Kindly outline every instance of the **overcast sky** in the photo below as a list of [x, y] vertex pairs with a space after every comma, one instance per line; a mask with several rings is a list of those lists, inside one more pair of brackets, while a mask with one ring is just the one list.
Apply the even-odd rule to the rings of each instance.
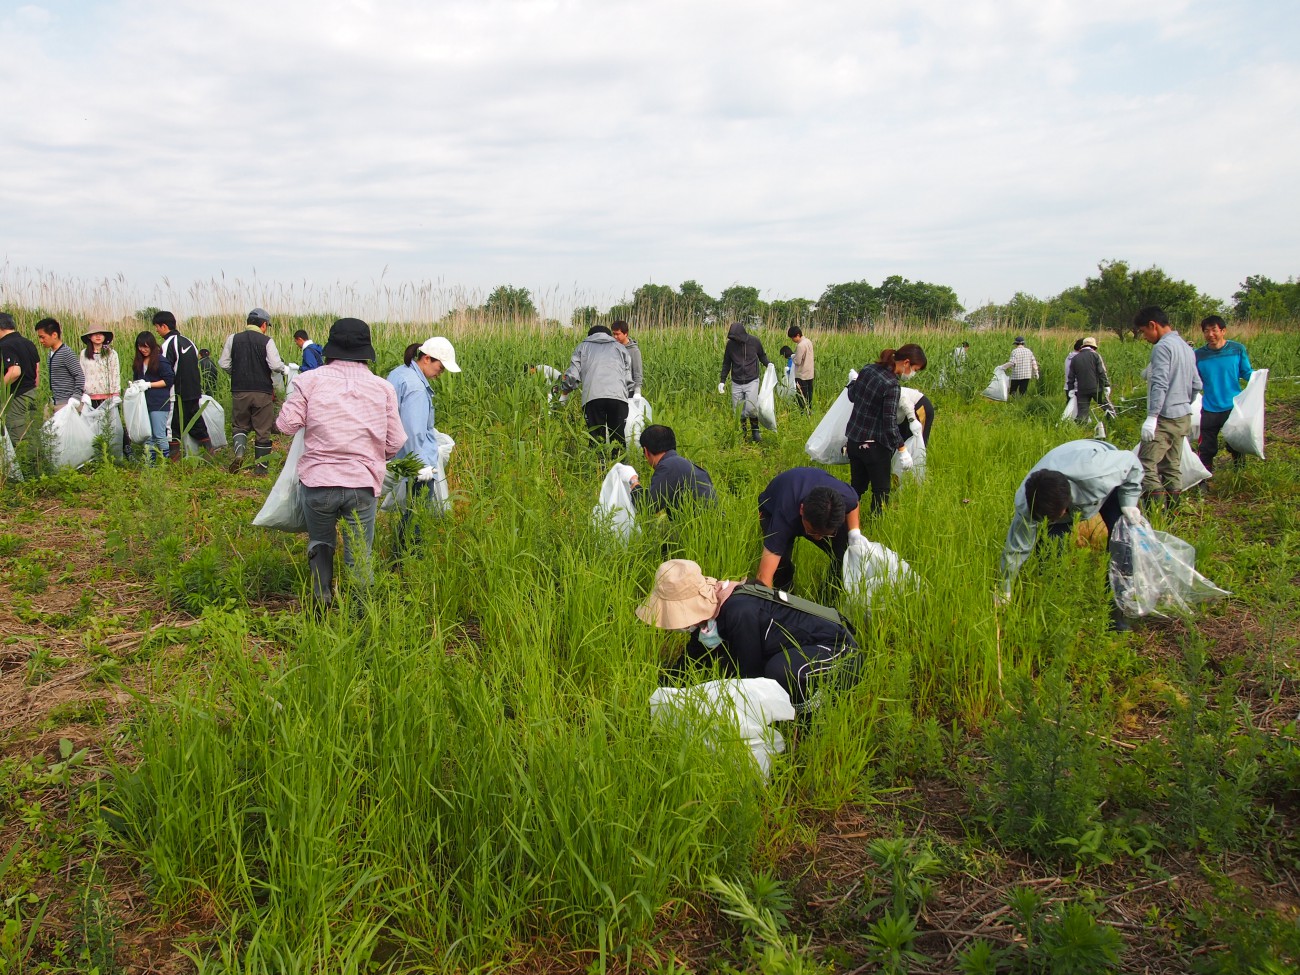
[[438, 293], [475, 295], [503, 282], [529, 288], [549, 307], [610, 303], [648, 281], [675, 286], [695, 278], [713, 295], [735, 283], [757, 286], [766, 298], [817, 297], [828, 284], [897, 274], [953, 286], [968, 309], [1024, 290], [1044, 298], [1083, 281], [1107, 257], [1163, 269], [1225, 299], [1247, 274], [1300, 275], [1300, 7], [1291, 0], [942, 0], [567, 2], [563, 0], [57, 0], [37, 4], [0, 1], [0, 79], [4, 92], [0, 193], [9, 281], [37, 272], [92, 281], [119, 275], [140, 292], [222, 276], [367, 295], [408, 282], [431, 282]]

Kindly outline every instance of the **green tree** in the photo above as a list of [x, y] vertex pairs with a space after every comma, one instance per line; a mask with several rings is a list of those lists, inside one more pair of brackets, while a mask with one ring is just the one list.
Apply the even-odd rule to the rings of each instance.
[[767, 306], [761, 299], [757, 287], [734, 285], [722, 291], [717, 302], [720, 317], [727, 321], [739, 321], [747, 327], [757, 324], [762, 319]]
[[952, 317], [964, 311], [954, 290], [948, 287], [921, 281], [912, 282], [899, 275], [891, 275], [884, 280], [877, 292], [880, 301], [886, 311], [897, 317], [922, 319], [928, 321], [935, 321]]
[[845, 328], [871, 325], [883, 310], [883, 304], [876, 288], [863, 280], [861, 281], [829, 285], [818, 298], [814, 318], [819, 324], [828, 328]]
[[1164, 309], [1174, 324], [1185, 326], [1196, 324], [1215, 303], [1199, 294], [1194, 285], [1170, 278], [1162, 269], [1155, 267], [1140, 271], [1130, 271], [1127, 262], [1119, 260], [1102, 261], [1098, 266], [1098, 276], [1086, 279], [1079, 301], [1087, 311], [1090, 325], [1112, 331], [1122, 338], [1127, 334], [1137, 310], [1147, 305], [1158, 305]]
[[1233, 316], [1239, 319], [1270, 323], [1300, 320], [1300, 283], [1293, 278], [1282, 284], [1261, 275], [1253, 275], [1247, 277], [1233, 297]]
[[482, 310], [488, 317], [505, 321], [537, 318], [537, 312], [528, 289], [506, 285], [501, 285], [491, 292]]
[[600, 314], [598, 309], [594, 306], [581, 306], [574, 309], [571, 318], [571, 323], [573, 327], [581, 329], [585, 331], [600, 320]]
[[768, 324], [785, 332], [792, 326], [804, 327], [811, 322], [814, 303], [809, 299], [798, 298], [785, 300], [775, 300], [769, 303], [766, 319]]
[[636, 289], [631, 302], [638, 326], [667, 325], [675, 322], [680, 302], [680, 298], [671, 286], [648, 283]]
[[695, 280], [687, 280], [680, 285], [679, 292], [679, 304], [684, 315], [703, 324], [710, 324], [717, 320], [717, 301], [706, 293], [702, 287]]

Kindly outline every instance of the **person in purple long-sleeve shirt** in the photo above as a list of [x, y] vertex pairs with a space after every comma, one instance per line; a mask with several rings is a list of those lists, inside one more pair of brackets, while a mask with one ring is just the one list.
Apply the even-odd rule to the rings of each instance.
[[394, 458], [406, 441], [394, 388], [386, 380], [372, 374], [366, 364], [376, 359], [368, 324], [356, 318], [346, 318], [335, 321], [323, 351], [325, 364], [297, 377], [276, 421], [276, 427], [286, 435], [304, 431], [304, 450], [298, 465], [302, 511], [308, 527], [308, 558], [314, 602], [321, 610], [331, 605], [338, 523], [343, 520], [343, 557], [354, 583], [366, 587], [372, 579], [371, 559], [377, 498], [382, 487], [387, 460]]

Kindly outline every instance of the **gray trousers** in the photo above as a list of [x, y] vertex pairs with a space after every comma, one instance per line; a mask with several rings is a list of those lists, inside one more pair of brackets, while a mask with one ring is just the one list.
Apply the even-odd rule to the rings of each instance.
[[344, 564], [350, 568], [353, 581], [363, 586], [369, 585], [373, 578], [371, 559], [377, 503], [376, 495], [369, 488], [329, 487], [312, 487], [300, 485], [301, 508], [307, 525], [309, 561], [315, 549], [328, 545], [331, 557], [337, 546], [339, 522], [342, 522]]
[[758, 414], [758, 396], [760, 384], [760, 380], [756, 379], [746, 383], [738, 383], [733, 379], [731, 385], [731, 390], [733, 409], [739, 408], [742, 417], [756, 418]]

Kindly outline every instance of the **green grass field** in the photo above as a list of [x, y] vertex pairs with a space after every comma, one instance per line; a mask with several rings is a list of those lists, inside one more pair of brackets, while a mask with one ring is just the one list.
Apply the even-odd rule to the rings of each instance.
[[[1085, 432], [1061, 421], [1065, 337], [1030, 336], [1044, 371], [1039, 391], [1006, 405], [978, 396], [1012, 345], [1007, 334], [976, 334], [963, 371], [950, 365], [957, 334], [816, 334], [817, 390], [811, 418], [778, 399], [778, 432], [746, 444], [717, 385], [723, 330], [638, 332], [654, 420], [675, 427], [681, 453], [710, 470], [722, 503], [670, 527], [651, 518], [625, 547], [590, 520], [606, 464], [589, 449], [576, 401], [554, 411], [528, 363], [564, 367], [580, 335], [559, 331], [453, 336], [463, 372], [434, 382], [439, 428], [454, 437], [451, 516], [428, 519], [418, 554], [394, 558], [391, 515], [376, 530], [377, 583], [356, 607], [315, 620], [298, 606], [305, 579], [305, 539], [251, 527], [269, 483], [193, 460], [153, 470], [107, 463], [6, 487], [0, 561], [4, 737], [0, 782], [0, 972], [805, 972], [1292, 971], [1299, 960], [1297, 609], [1300, 337], [1260, 332], [1247, 339], [1255, 367], [1270, 367], [1268, 460], [1230, 469], [1157, 525], [1195, 544], [1202, 573], [1235, 595], [1187, 620], [1155, 621], [1124, 635], [1109, 634], [1104, 558], [1082, 547], [1022, 573], [1010, 607], [994, 607], [997, 565], [1017, 483], [1045, 450]], [[847, 376], [885, 346], [916, 339], [932, 363], [914, 382], [937, 404], [926, 482], [901, 484], [885, 513], [862, 529], [911, 563], [922, 585], [886, 594], [859, 623], [865, 661], [861, 682], [795, 730], [765, 782], [739, 743], [711, 743], [687, 725], [651, 721], [647, 706], [660, 667], [684, 642], [635, 619], [665, 546], [724, 579], [751, 574], [760, 550], [755, 498], [773, 474], [807, 462], [802, 445]], [[1101, 340], [1121, 415], [1107, 433], [1124, 448], [1138, 442], [1148, 345]], [[824, 555], [796, 548], [796, 590], [811, 592], [825, 568]], [[376, 327], [382, 375], [415, 335]], [[219, 350], [221, 331], [190, 337]], [[785, 338], [762, 335], [771, 356]], [[293, 327], [276, 326], [282, 353]]]

